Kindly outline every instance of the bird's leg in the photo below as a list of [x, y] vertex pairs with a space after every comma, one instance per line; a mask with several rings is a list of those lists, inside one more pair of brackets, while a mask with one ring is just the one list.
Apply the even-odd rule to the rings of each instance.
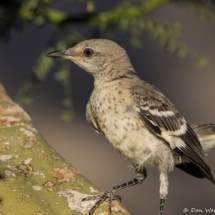
[[137, 175], [137, 177], [132, 180], [129, 181], [129, 182], [121, 184], [121, 185], [113, 187], [109, 189], [101, 195], [95, 196], [90, 196], [82, 199], [82, 201], [86, 201], [98, 199], [98, 200], [95, 204], [91, 209], [89, 212], [89, 215], [92, 215], [97, 208], [107, 199], [108, 199], [109, 210], [111, 214], [111, 208], [112, 200], [117, 200], [121, 202], [121, 197], [117, 195], [115, 195], [116, 192], [127, 187], [129, 187], [137, 184], [141, 184], [146, 177], [147, 176], [147, 172], [145, 168], [143, 168], [142, 171], [136, 171]]
[[165, 201], [168, 193], [168, 180], [167, 173], [164, 169], [160, 169], [160, 208], [159, 215], [163, 215]]
[[163, 215], [164, 206], [165, 202], [165, 198], [160, 198], [160, 208], [159, 215]]

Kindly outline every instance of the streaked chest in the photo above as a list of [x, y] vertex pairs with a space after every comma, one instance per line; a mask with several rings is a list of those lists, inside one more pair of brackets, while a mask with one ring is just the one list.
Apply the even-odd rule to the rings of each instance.
[[99, 126], [101, 130], [113, 145], [118, 144], [123, 141], [126, 137], [126, 132], [134, 130], [139, 128], [140, 126], [134, 116], [134, 112], [132, 108], [132, 103], [129, 90], [126, 88], [124, 88], [118, 84], [108, 84], [110, 85], [105, 85], [100, 88], [96, 88], [92, 94], [90, 100], [93, 115]]

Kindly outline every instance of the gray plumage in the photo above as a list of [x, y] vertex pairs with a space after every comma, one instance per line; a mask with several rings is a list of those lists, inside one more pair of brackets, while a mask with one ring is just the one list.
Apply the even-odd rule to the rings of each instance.
[[[98, 199], [97, 203], [91, 210], [89, 214], [92, 214], [95, 210], [104, 200], [108, 198], [110, 212], [112, 199], [118, 199], [115, 192], [126, 187], [141, 183], [146, 177], [146, 171], [145, 167], [157, 167], [160, 172], [160, 215], [162, 215], [165, 201], [168, 191], [168, 180], [167, 173], [173, 170], [174, 166], [194, 176], [201, 178], [205, 177], [215, 183], [212, 175], [202, 147], [207, 150], [214, 146], [214, 141], [208, 141], [209, 144], [205, 143], [207, 138], [208, 134], [214, 135], [214, 125], [194, 126], [196, 133], [193, 130], [170, 101], [155, 87], [139, 79], [124, 49], [112, 41], [99, 39], [84, 41], [67, 50], [53, 52], [47, 55], [49, 57], [58, 57], [71, 60], [85, 70], [94, 76], [94, 89], [87, 105], [86, 112], [87, 119], [96, 132], [104, 134], [113, 146], [125, 157], [130, 160], [134, 167], [138, 177], [126, 183], [112, 188], [100, 196], [89, 197], [83, 200]], [[201, 137], [200, 139], [204, 144], [201, 145], [197, 134]]]

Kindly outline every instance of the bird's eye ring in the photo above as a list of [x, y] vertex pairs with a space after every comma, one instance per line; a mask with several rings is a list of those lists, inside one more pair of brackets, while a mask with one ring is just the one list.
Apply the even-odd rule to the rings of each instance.
[[84, 55], [87, 57], [91, 57], [94, 53], [94, 51], [92, 49], [88, 48], [87, 47], [84, 51]]

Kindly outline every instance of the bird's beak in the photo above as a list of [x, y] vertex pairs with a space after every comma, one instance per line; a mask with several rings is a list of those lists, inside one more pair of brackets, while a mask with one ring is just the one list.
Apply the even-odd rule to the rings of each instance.
[[83, 58], [78, 56], [74, 56], [70, 54], [68, 54], [68, 50], [62, 50], [58, 51], [55, 51], [48, 54], [45, 56], [48, 57], [60, 58], [67, 59], [72, 60], [72, 61], [76, 59], [80, 60], [84, 60]]
[[57, 50], [59, 51], [55, 51], [48, 54], [45, 56], [48, 57], [61, 58], [65, 58], [69, 55], [66, 54], [66, 50], [59, 50], [61, 51]]

